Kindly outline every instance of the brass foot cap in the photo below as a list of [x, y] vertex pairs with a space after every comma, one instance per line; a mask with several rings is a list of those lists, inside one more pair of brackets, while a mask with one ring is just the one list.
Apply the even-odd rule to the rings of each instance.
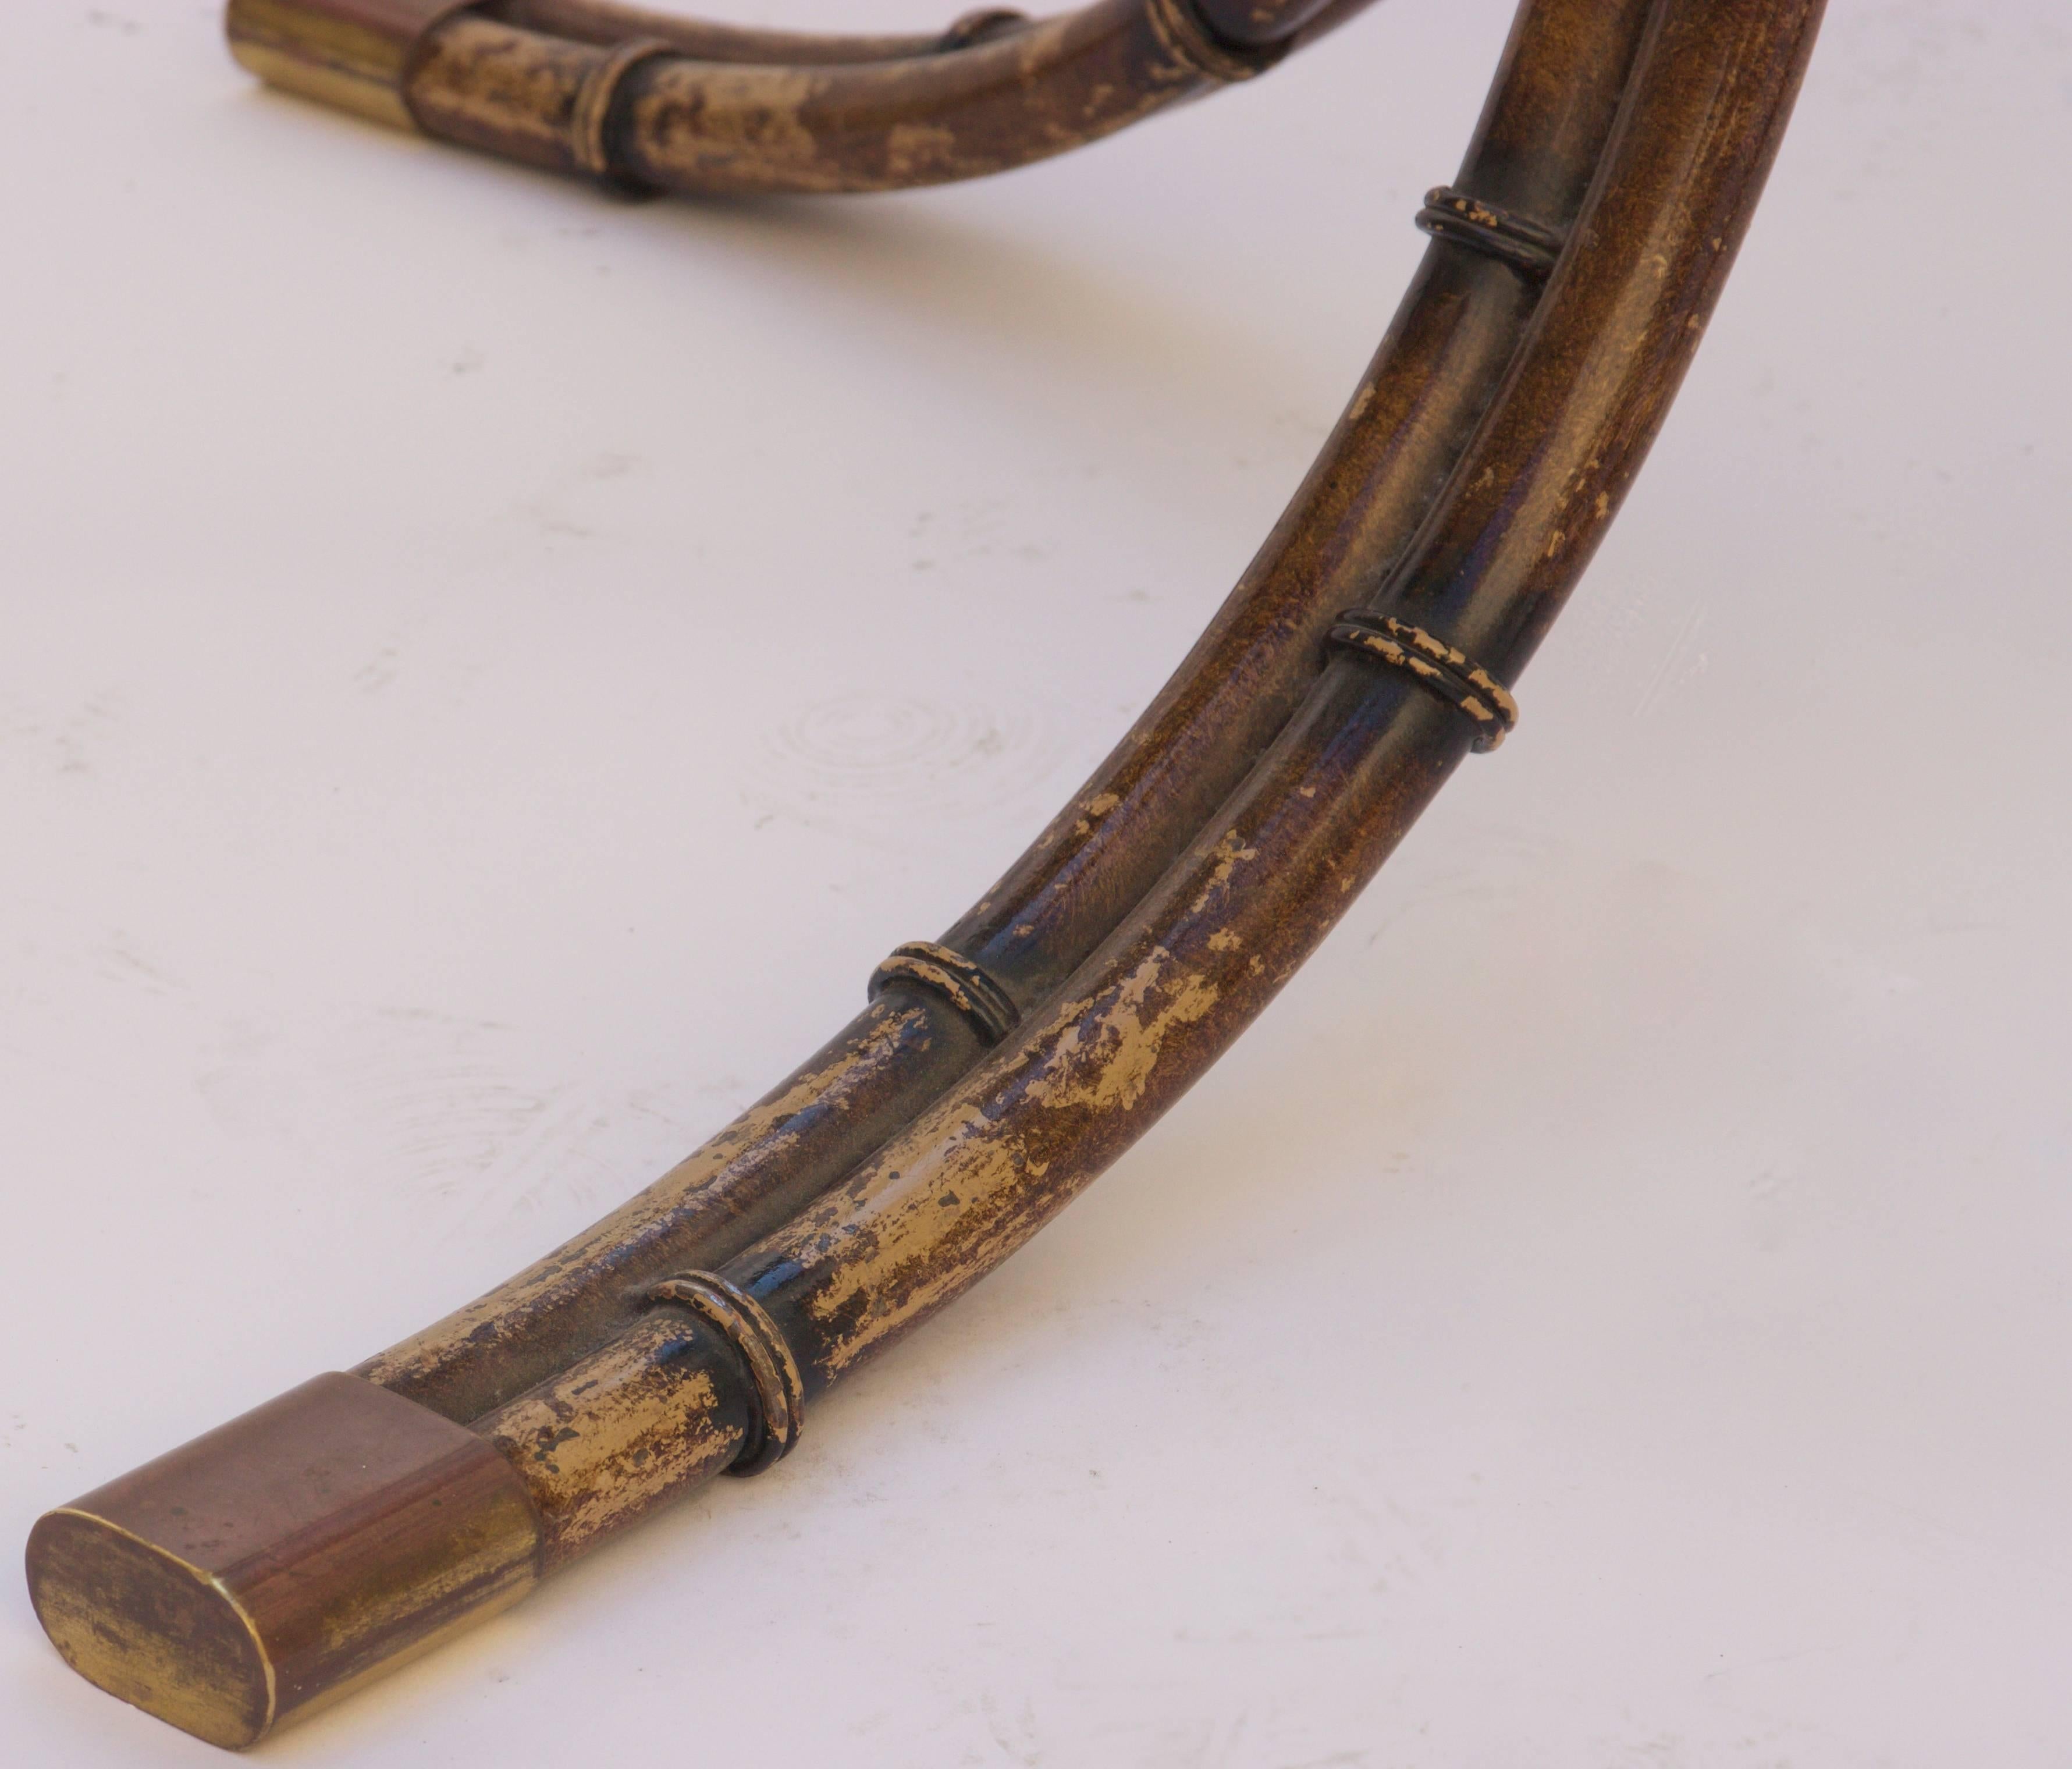
[[473, 0], [228, 0], [224, 25], [232, 55], [242, 66], [272, 85], [401, 129], [416, 128], [405, 93], [413, 61], [425, 35], [444, 18], [471, 5]]
[[67, 1662], [95, 1685], [201, 1738], [232, 1749], [254, 1744], [277, 1726], [524, 1595], [537, 1579], [540, 1530], [519, 1477], [486, 1440], [423, 1407], [352, 1376], [329, 1373], [39, 1519], [27, 1544], [28, 1585], [39, 1620]]

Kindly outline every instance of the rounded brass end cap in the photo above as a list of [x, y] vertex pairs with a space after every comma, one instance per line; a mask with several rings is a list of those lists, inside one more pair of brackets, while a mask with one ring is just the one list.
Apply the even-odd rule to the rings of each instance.
[[522, 1480], [489, 1441], [421, 1406], [353, 1376], [324, 1375], [42, 1518], [29, 1537], [27, 1568], [32, 1601], [47, 1632], [72, 1668], [103, 1690], [211, 1743], [236, 1749], [525, 1594], [540, 1576], [541, 1529]]
[[228, 0], [224, 26], [232, 56], [247, 70], [278, 88], [404, 130], [417, 126], [409, 107], [405, 88], [424, 36], [444, 19], [471, 4], [473, 0]]
[[249, 1616], [224, 1589], [202, 1569], [89, 1512], [67, 1508], [46, 1514], [31, 1532], [27, 1553], [28, 1584], [37, 1615], [57, 1649], [75, 1671], [105, 1691], [212, 1744], [237, 1750], [257, 1742], [273, 1723], [275, 1700], [273, 1672]]

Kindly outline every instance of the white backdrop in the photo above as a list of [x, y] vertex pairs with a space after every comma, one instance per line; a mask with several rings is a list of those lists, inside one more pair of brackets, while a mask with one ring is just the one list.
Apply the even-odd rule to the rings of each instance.
[[[284, 1766], [583, 1762], [1240, 1769], [2049, 1765], [2072, 1763], [2072, 1090], [2067, 1084], [2072, 368], [2066, 344], [2072, 23], [2060, 0], [1836, 0], [1796, 125], [1726, 300], [1627, 512], [1524, 685], [1519, 737], [1462, 775], [1318, 956], [1214, 1077], [1008, 1270], [814, 1413], [800, 1453], [763, 1480], [720, 1483], [496, 1622], [267, 1747]], [[199, 0], [47, 0], [9, 10], [0, 84], [0, 1527], [18, 1544], [37, 1513], [319, 1370], [348, 1364], [481, 1290], [648, 1181], [845, 1020], [883, 952], [946, 926], [1080, 780], [1225, 594], [1334, 418], [1416, 260], [1418, 196], [1454, 170], [1508, 19], [1507, 0], [1396, 0], [1272, 76], [1074, 157], [976, 187], [857, 202], [637, 206], [263, 93], [231, 66]], [[214, 1760], [64, 1669], [13, 1578], [0, 1588], [0, 1694], [10, 1763], [87, 1766]], [[856, 23], [838, 0], [741, 0], [734, 16]], [[876, 0], [874, 20], [939, 24], [954, 5]]]

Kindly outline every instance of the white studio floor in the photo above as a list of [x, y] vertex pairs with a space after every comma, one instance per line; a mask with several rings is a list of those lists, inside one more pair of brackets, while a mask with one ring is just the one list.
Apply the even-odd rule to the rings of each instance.
[[[1462, 774], [1314, 962], [1213, 1077], [1006, 1271], [813, 1414], [799, 1454], [762, 1481], [722, 1483], [491, 1624], [265, 1748], [307, 1769], [586, 1762], [1082, 1769], [2053, 1769], [2072, 1761], [2072, 938], [2071, 352], [2066, 341], [2072, 25], [2061, 0], [1835, 0], [1794, 134], [1675, 417], [1571, 611], [1523, 681], [1519, 736]], [[1175, 663], [1265, 533], [1352, 386], [1423, 246], [1411, 216], [1457, 163], [1510, 16], [1507, 0], [1394, 0], [1269, 78], [996, 184], [849, 203], [638, 206], [262, 93], [228, 62], [204, 0], [47, 0], [8, 10], [0, 183], [0, 1532], [319, 1371], [350, 1364], [500, 1279], [659, 1173], [845, 1020], [885, 951], [946, 927], [1065, 797]], [[0, 1702], [10, 1764], [73, 1769], [216, 1760], [65, 1671], [11, 1574], [0, 1586]], [[854, 25], [841, 0], [738, 0], [734, 17]], [[874, 23], [942, 23], [946, 0], [874, 0]]]

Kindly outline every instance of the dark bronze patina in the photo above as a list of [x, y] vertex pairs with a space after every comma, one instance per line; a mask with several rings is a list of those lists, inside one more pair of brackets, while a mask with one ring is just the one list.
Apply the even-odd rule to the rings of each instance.
[[[866, 1010], [794, 1075], [644, 1193], [510, 1282], [346, 1375], [325, 1376], [43, 1519], [30, 1542], [38, 1614], [69, 1661], [101, 1686], [213, 1742], [236, 1746], [518, 1595], [553, 1568], [721, 1472], [753, 1473], [793, 1448], [814, 1397], [962, 1293], [1026, 1241], [1180, 1097], [1293, 973], [1467, 753], [1494, 747], [1518, 717], [1511, 689], [1592, 555], [1666, 414], [1752, 214], [1812, 46], [1821, 0], [1524, 0], [1462, 171], [1416, 216], [1433, 241], [1389, 331], [1290, 508], [1162, 693], [1028, 851], [940, 940], [902, 946], [873, 975]], [[1367, 0], [1104, 0], [1047, 21], [988, 9], [931, 35], [815, 37], [700, 23], [606, 0], [230, 0], [229, 33], [240, 60], [286, 88], [508, 157], [628, 187], [701, 192], [859, 191], [973, 177], [1058, 153], [1273, 64], [1361, 10]]]

